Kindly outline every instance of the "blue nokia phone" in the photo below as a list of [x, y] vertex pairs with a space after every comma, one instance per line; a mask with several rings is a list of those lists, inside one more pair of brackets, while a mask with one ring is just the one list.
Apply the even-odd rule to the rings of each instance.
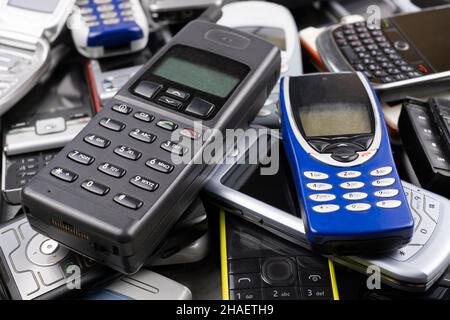
[[387, 130], [385, 126], [378, 100], [366, 78], [360, 73], [326, 73], [284, 78], [281, 85], [281, 116], [283, 141], [293, 173], [299, 198], [304, 209], [307, 237], [314, 248], [326, 254], [341, 254], [345, 255], [378, 253], [388, 251], [408, 243], [412, 235], [414, 222], [404, 194], [392, 155]]
[[72, 16], [70, 25], [74, 42], [79, 52], [83, 55], [89, 58], [99, 58], [129, 53], [141, 50], [147, 45], [149, 30], [148, 22], [145, 13], [139, 0], [77, 0], [76, 4], [77, 8]]

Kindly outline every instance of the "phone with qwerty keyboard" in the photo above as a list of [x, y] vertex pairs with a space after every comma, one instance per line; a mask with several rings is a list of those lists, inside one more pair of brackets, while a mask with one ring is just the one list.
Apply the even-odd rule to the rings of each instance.
[[[39, 172], [22, 193], [23, 205], [32, 226], [40, 232], [76, 251], [121, 272], [128, 273], [136, 272], [155, 249], [178, 218], [199, 192], [205, 179], [215, 164], [203, 160], [223, 138], [222, 131], [247, 126], [255, 116], [276, 83], [280, 72], [280, 53], [276, 47], [262, 39], [224, 27], [202, 21], [193, 21], [181, 31], [133, 77], [72, 142], [68, 144], [48, 166]], [[216, 158], [222, 152], [217, 149]]]
[[440, 30], [447, 30], [450, 26], [450, 6], [442, 6], [404, 15], [400, 15], [380, 20], [378, 24], [372, 20], [341, 24], [330, 27], [321, 33], [317, 40], [317, 46], [321, 59], [329, 70], [333, 72], [346, 71], [359, 71], [364, 72], [380, 95], [382, 100], [397, 100], [409, 94], [416, 94], [419, 90], [425, 93], [443, 88], [450, 78], [450, 64], [447, 58], [450, 53], [450, 39]]

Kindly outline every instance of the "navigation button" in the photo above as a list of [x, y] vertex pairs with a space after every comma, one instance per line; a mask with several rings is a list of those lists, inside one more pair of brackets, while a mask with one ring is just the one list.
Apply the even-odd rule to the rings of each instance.
[[385, 166], [387, 167], [382, 167], [371, 171], [370, 174], [371, 176], [380, 177], [378, 176], [383, 176], [387, 175], [391, 173], [393, 169], [391, 166]]
[[338, 205], [330, 204], [324, 204], [322, 205], [317, 205], [312, 207], [312, 208], [315, 212], [322, 213], [329, 213], [337, 211], [340, 207]]
[[157, 101], [163, 104], [173, 108], [178, 109], [183, 105], [183, 103], [175, 99], [171, 98], [167, 96], [160, 96]]
[[181, 100], [185, 100], [189, 98], [189, 93], [176, 89], [172, 88], [168, 88], [166, 91], [166, 95], [167, 94]]
[[336, 199], [336, 196], [333, 194], [319, 193], [321, 194], [312, 194], [308, 196], [309, 199], [318, 202], [326, 202], [331, 201]]

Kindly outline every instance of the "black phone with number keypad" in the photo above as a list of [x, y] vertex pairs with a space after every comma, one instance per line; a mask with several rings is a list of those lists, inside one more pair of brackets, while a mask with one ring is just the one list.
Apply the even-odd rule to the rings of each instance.
[[338, 300], [338, 291], [333, 264], [326, 259], [305, 249], [295, 245], [234, 215], [221, 212], [220, 222], [221, 234], [221, 243], [222, 279], [228, 280], [222, 283], [222, 294], [224, 299], [237, 300]]
[[[72, 142], [67, 145], [27, 186], [22, 193], [23, 207], [33, 228], [77, 252], [124, 273], [135, 273], [157, 247], [184, 210], [195, 198], [215, 164], [202, 161], [208, 151], [214, 153], [212, 141], [222, 141], [225, 130], [247, 126], [255, 116], [276, 83], [280, 72], [280, 52], [271, 44], [254, 36], [203, 21], [193, 21], [184, 28], [133, 77]], [[216, 156], [224, 152], [219, 150]]]
[[450, 191], [448, 187], [450, 180], [450, 145], [447, 120], [450, 114], [450, 100], [438, 98], [432, 98], [426, 101], [412, 98], [408, 98], [403, 101], [402, 110], [399, 119], [399, 130], [406, 151], [410, 158], [415, 160], [411, 164], [420, 182], [423, 187], [447, 197], [450, 197]]

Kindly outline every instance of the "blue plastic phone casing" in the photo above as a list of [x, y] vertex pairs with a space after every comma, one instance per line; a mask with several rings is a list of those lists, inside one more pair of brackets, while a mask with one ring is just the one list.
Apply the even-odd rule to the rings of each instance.
[[102, 23], [101, 19], [99, 19], [101, 13], [97, 9], [100, 5], [93, 2], [81, 7], [92, 8], [93, 10], [92, 15], [96, 16], [100, 23], [98, 26], [93, 26], [89, 28], [89, 32], [87, 42], [87, 47], [95, 47], [99, 46], [112, 47], [124, 45], [128, 44], [133, 41], [140, 39], [144, 36], [144, 32], [134, 20], [130, 21], [124, 21], [120, 11], [117, 5], [123, 2], [119, 0], [112, 0], [110, 4], [115, 5], [114, 11], [117, 15], [117, 18], [121, 20], [119, 23], [115, 24], [106, 25]]
[[[284, 77], [281, 81], [280, 91], [281, 115], [283, 142], [294, 177], [299, 198], [305, 210], [306, 231], [308, 240], [313, 244], [322, 245], [331, 241], [344, 241], [375, 240], [385, 238], [402, 238], [404, 243], [408, 242], [412, 236], [414, 222], [404, 194], [402, 186], [395, 166], [384, 120], [381, 119], [382, 134], [380, 147], [374, 156], [363, 164], [351, 167], [338, 167], [320, 162], [309, 155], [300, 144], [295, 136], [286, 112], [287, 107], [284, 96], [284, 88], [285, 80]], [[392, 209], [383, 209], [376, 206], [376, 202], [386, 199], [375, 197], [374, 192], [382, 189], [371, 184], [375, 179], [394, 177], [395, 183], [387, 188], [400, 190], [397, 195], [388, 200], [399, 200], [403, 203], [399, 207]], [[310, 182], [323, 182], [331, 184], [334, 188], [324, 192], [336, 195], [336, 200], [323, 203], [313, 201], [308, 198], [309, 195], [322, 192], [310, 190], [305, 185]], [[313, 206], [327, 203], [341, 206], [339, 210], [331, 213], [318, 213], [312, 210]], [[347, 210], [345, 206], [356, 202], [362, 202], [371, 204], [371, 209], [361, 212], [352, 212]], [[325, 173], [329, 175], [328, 179], [319, 181], [306, 178], [302, 173], [306, 171], [316, 171]], [[346, 181], [360, 181], [366, 183], [362, 189], [354, 190], [341, 189], [339, 185]], [[343, 199], [344, 194], [352, 191], [368, 193], [367, 199], [356, 201]], [[391, 165], [393, 169], [390, 174], [380, 177], [374, 177], [370, 175], [371, 170]], [[360, 171], [363, 175], [353, 179], [345, 179], [337, 176], [337, 173], [348, 170]], [[372, 90], [381, 117], [382, 113], [377, 97]]]

